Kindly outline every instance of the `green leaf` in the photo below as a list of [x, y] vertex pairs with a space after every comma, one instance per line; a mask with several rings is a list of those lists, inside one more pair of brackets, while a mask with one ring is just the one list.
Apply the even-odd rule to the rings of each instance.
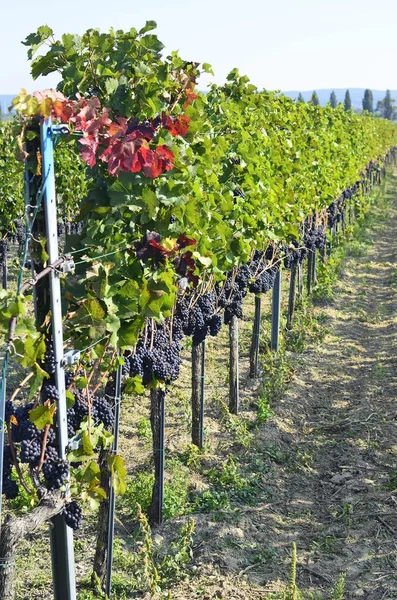
[[148, 32], [157, 28], [157, 24], [155, 21], [151, 20], [147, 21], [144, 27], [140, 30], [139, 31], [139, 35], [142, 35]]
[[119, 348], [131, 349], [135, 345], [142, 330], [144, 323], [143, 317], [138, 317], [131, 321], [122, 323], [119, 332]]
[[82, 498], [84, 502], [87, 500], [92, 510], [96, 510], [101, 502], [107, 498], [106, 493], [94, 479], [89, 485], [88, 489], [84, 490], [82, 494]]
[[107, 461], [111, 474], [111, 478], [112, 486], [116, 494], [121, 494], [125, 493], [126, 489], [126, 477], [127, 473], [123, 459], [118, 455], [111, 455], [107, 457]]
[[78, 389], [83, 389], [87, 387], [88, 385], [88, 379], [85, 377], [79, 376], [81, 377], [76, 378], [75, 383], [75, 384]]
[[90, 437], [89, 433], [87, 431], [83, 431], [81, 437], [81, 445], [83, 453], [85, 456], [94, 454], [94, 450]]
[[106, 92], [110, 95], [114, 93], [117, 89], [119, 85], [119, 83], [118, 79], [114, 78], [110, 78], [106, 80], [105, 84]]
[[202, 66], [203, 71], [208, 74], [210, 74], [214, 76], [214, 72], [211, 65], [208, 63], [203, 63]]
[[66, 399], [67, 407], [68, 409], [73, 407], [75, 403], [75, 398], [73, 394], [70, 390], [66, 390]]
[[165, 48], [164, 44], [154, 35], [150, 34], [141, 38], [141, 42], [144, 47], [157, 53], [162, 51], [161, 50]]
[[125, 388], [125, 393], [130, 394], [135, 394], [140, 395], [144, 393], [145, 391], [145, 387], [142, 382], [142, 377], [138, 375], [135, 376], [128, 379]]
[[29, 411], [29, 418], [30, 422], [36, 426], [38, 430], [42, 430], [47, 425], [53, 425], [53, 418], [56, 408], [56, 403], [49, 405], [40, 405], [33, 409]]
[[100, 475], [101, 471], [96, 461], [91, 461], [85, 465], [81, 468], [80, 473], [79, 479], [86, 482], [90, 483], [94, 481], [98, 482], [100, 479]]

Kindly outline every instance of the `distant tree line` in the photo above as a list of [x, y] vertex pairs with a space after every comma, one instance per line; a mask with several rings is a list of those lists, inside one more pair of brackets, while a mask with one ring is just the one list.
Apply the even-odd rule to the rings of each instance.
[[[397, 120], [397, 107], [394, 99], [391, 98], [390, 90], [387, 90], [384, 99], [378, 101], [375, 110], [374, 107], [373, 92], [369, 89], [365, 89], [364, 96], [362, 102], [363, 111], [378, 115], [382, 118], [393, 120]], [[346, 90], [343, 106], [345, 111], [352, 110], [352, 103], [349, 90]], [[336, 108], [338, 104], [335, 92], [333, 90], [330, 95], [329, 103], [332, 108]], [[308, 102], [314, 106], [321, 104], [320, 103], [316, 91], [313, 91], [311, 98]], [[300, 92], [296, 102], [305, 102], [302, 94]]]

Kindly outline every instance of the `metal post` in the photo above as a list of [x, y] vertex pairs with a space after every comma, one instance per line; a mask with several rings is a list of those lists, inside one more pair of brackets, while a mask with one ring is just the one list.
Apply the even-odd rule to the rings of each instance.
[[253, 333], [251, 352], [250, 376], [254, 378], [258, 377], [259, 349], [260, 337], [261, 313], [261, 296], [255, 296], [255, 311]]
[[158, 524], [162, 524], [163, 520], [164, 490], [164, 474], [165, 454], [165, 450], [164, 446], [165, 442], [165, 392], [160, 392], [160, 418], [159, 455], [158, 459], [159, 463], [159, 501], [158, 505], [159, 509], [158, 520]]
[[0, 382], [0, 536], [1, 538], [2, 508], [2, 492], [3, 484], [4, 450], [3, 452], [4, 444], [4, 438], [5, 416], [6, 392], [6, 364], [4, 359], [4, 362]]
[[261, 296], [255, 296], [255, 309], [253, 329], [251, 346], [250, 353], [250, 378], [258, 378], [259, 351], [260, 335], [261, 313]]
[[311, 278], [312, 276], [312, 282], [315, 286], [317, 281], [316, 278], [316, 249], [314, 249], [312, 255], [312, 264], [311, 262], [312, 273]]
[[[108, 529], [107, 560], [106, 583], [106, 594], [109, 599], [111, 594], [113, 559], [114, 531], [115, 505], [116, 501], [116, 494], [113, 486], [111, 484], [109, 498]], [[118, 449], [120, 415], [121, 393], [122, 369], [122, 365], [120, 365], [116, 371], [115, 384], [114, 411], [115, 420], [114, 421], [113, 432], [114, 438], [112, 448], [112, 453], [117, 455]]]
[[[60, 398], [57, 407], [57, 428], [59, 447], [59, 455], [63, 460], [66, 456], [66, 447], [68, 443], [66, 393], [65, 390], [65, 378], [63, 364], [63, 342], [61, 292], [59, 275], [56, 271], [52, 270], [49, 277], [53, 345], [56, 363], [55, 379]], [[76, 589], [74, 563], [73, 532], [66, 524], [62, 516], [58, 515], [52, 519], [54, 525], [50, 529], [52, 565], [53, 573], [54, 595], [55, 600], [76, 600]], [[41, 128], [42, 171], [45, 178], [44, 193], [44, 207], [47, 238], [47, 249], [50, 264], [55, 262], [58, 258], [57, 216], [54, 169], [53, 143], [51, 125], [51, 119], [42, 121]]]
[[229, 409], [230, 413], [237, 415], [239, 410], [239, 350], [238, 327], [238, 318], [233, 315], [230, 322], [229, 327], [230, 354], [229, 375]]
[[312, 290], [312, 272], [313, 254], [312, 250], [309, 250], [308, 254], [307, 267], [307, 294], [310, 295]]
[[344, 234], [346, 227], [345, 209], [345, 207], [344, 209], [343, 207], [341, 214], [342, 227], [342, 231]]
[[204, 411], [205, 389], [205, 363], [206, 345], [205, 340], [202, 342], [201, 365], [201, 369], [200, 392], [200, 409], [199, 432], [199, 447], [203, 449], [204, 437]]
[[200, 344], [192, 346], [192, 391], [191, 400], [192, 422], [192, 428], [191, 435], [193, 444], [200, 448], [201, 446], [202, 406], [201, 408], [202, 401], [203, 385], [202, 387], [203, 359], [202, 355], [204, 346], [203, 347], [204, 342], [200, 343]]
[[272, 302], [272, 313], [271, 336], [271, 349], [277, 352], [279, 349], [280, 318], [281, 310], [281, 270], [278, 270], [275, 281], [273, 289]]
[[298, 270], [298, 266], [295, 262], [292, 264], [291, 271], [290, 282], [289, 295], [288, 306], [287, 323], [286, 327], [289, 331], [292, 327], [293, 319], [295, 310], [296, 294], [296, 282]]
[[298, 292], [299, 296], [302, 296], [303, 290], [303, 267], [301, 262], [299, 262], [298, 265], [297, 275], [298, 281]]

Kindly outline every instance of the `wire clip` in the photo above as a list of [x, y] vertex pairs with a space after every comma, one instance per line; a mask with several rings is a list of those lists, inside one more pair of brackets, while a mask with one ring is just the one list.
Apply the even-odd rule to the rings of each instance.
[[75, 269], [75, 263], [73, 259], [69, 256], [65, 256], [65, 261], [61, 264], [60, 268], [61, 272], [65, 274], [70, 273], [74, 273]]
[[80, 354], [81, 356], [80, 350], [72, 350], [65, 353], [62, 362], [62, 366], [70, 366], [74, 364], [80, 360]]
[[51, 127], [50, 132], [53, 135], [66, 135], [70, 134], [70, 130], [68, 126], [64, 125], [55, 125]]

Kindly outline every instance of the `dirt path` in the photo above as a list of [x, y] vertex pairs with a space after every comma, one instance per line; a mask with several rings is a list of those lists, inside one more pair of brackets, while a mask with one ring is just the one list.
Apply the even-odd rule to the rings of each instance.
[[[322, 307], [329, 333], [321, 347], [308, 349], [295, 360], [295, 373], [287, 392], [274, 409], [275, 416], [260, 429], [256, 439], [254, 455], [240, 457], [243, 462], [267, 459], [268, 472], [258, 472], [263, 492], [255, 506], [239, 506], [226, 517], [207, 520], [209, 515], [198, 515], [196, 520], [197, 542], [195, 561], [201, 576], [173, 593], [173, 598], [276, 598], [287, 578], [291, 542], [296, 541], [298, 549], [298, 585], [305, 598], [325, 598], [340, 574], [346, 572], [346, 598], [380, 600], [397, 598], [397, 352], [397, 197], [387, 212], [378, 207], [378, 225], [367, 232], [366, 252], [349, 257], [332, 302]], [[390, 178], [386, 193], [396, 194], [397, 178]]]

